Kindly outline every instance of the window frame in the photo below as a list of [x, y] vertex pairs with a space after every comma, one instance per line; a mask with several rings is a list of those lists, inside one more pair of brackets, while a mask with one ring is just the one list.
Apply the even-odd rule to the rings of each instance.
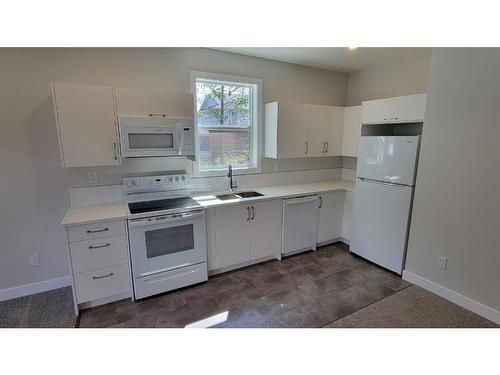
[[262, 115], [263, 108], [262, 99], [262, 80], [254, 78], [241, 76], [195, 71], [190, 71], [190, 91], [193, 95], [194, 104], [195, 152], [195, 162], [193, 162], [193, 177], [225, 176], [227, 173], [227, 169], [222, 169], [200, 170], [200, 149], [198, 129], [196, 94], [196, 79], [219, 81], [229, 84], [254, 85], [255, 89], [252, 92], [252, 120], [253, 124], [250, 128], [251, 135], [250, 140], [250, 148], [253, 167], [246, 168], [238, 167], [234, 167], [233, 172], [236, 175], [261, 173], [262, 167], [262, 141], [263, 133], [262, 124], [263, 126]]

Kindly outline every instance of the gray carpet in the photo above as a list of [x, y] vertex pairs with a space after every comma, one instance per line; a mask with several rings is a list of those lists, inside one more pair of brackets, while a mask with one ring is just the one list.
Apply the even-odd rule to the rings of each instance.
[[444, 299], [417, 286], [411, 286], [370, 305], [332, 323], [326, 326], [333, 328], [498, 328], [498, 325], [482, 317]]
[[0, 328], [74, 328], [76, 325], [76, 317], [74, 313], [73, 300], [71, 287], [67, 287], [50, 291], [0, 302]]

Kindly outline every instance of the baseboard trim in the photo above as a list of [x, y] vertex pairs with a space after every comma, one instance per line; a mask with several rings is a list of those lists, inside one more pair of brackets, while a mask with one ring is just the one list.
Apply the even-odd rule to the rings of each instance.
[[11, 299], [25, 296], [42, 292], [60, 288], [72, 285], [72, 276], [59, 277], [61, 278], [52, 279], [34, 283], [22, 285], [6, 289], [0, 290], [0, 301], [3, 301]]
[[403, 273], [403, 279], [427, 290], [452, 302], [483, 317], [492, 321], [500, 325], [500, 312], [492, 308], [474, 300], [424, 278], [415, 274], [405, 270]]

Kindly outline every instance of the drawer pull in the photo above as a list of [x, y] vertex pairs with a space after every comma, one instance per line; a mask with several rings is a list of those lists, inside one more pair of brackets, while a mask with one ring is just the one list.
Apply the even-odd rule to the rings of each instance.
[[87, 247], [90, 249], [88, 250], [103, 248], [108, 247], [112, 244], [109, 243], [105, 243], [107, 244], [96, 246], [91, 246]]
[[92, 276], [93, 281], [94, 280], [106, 278], [113, 276], [114, 274], [115, 273], [111, 272], [109, 274], [101, 276]]
[[104, 232], [109, 230], [110, 229], [106, 227], [106, 228], [98, 230], [87, 230], [86, 233], [88, 234], [97, 233]]

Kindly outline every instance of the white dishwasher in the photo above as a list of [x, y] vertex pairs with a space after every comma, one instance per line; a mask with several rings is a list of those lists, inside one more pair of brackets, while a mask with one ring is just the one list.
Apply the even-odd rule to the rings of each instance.
[[289, 255], [309, 250], [316, 250], [316, 245], [318, 225], [319, 215], [319, 198], [317, 195], [286, 199], [283, 202], [282, 255]]

